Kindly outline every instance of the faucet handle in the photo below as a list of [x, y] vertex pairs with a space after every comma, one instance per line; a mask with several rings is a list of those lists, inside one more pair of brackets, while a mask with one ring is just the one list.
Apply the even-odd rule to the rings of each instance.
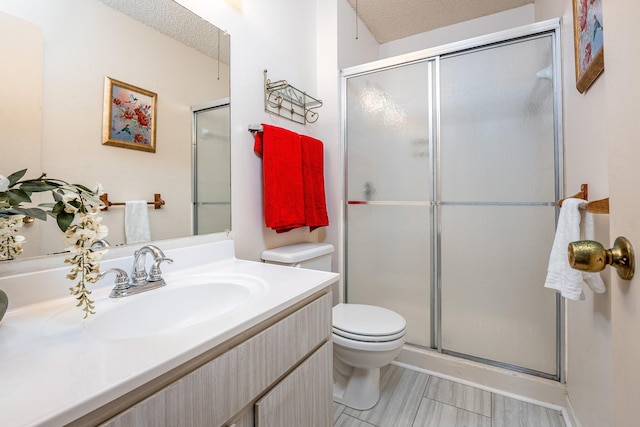
[[110, 245], [108, 241], [104, 239], [98, 239], [92, 243], [90, 248], [94, 250], [99, 250], [106, 249], [110, 248]]
[[146, 256], [147, 252], [151, 253], [156, 261], [166, 258], [161, 249], [153, 245], [146, 245], [134, 252], [134, 267], [132, 275], [132, 280], [134, 285], [143, 284], [149, 281], [157, 281], [162, 279], [150, 278], [145, 269]]
[[112, 291], [112, 295], [116, 294], [122, 291], [131, 288], [132, 284], [126, 272], [119, 268], [110, 268], [100, 273], [96, 276], [98, 280], [102, 279], [106, 275], [110, 273], [116, 273], [115, 285]]
[[166, 257], [162, 257], [157, 259], [156, 259], [151, 268], [149, 272], [148, 279], [148, 281], [152, 282], [155, 281], [162, 281], [162, 276], [161, 278], [162, 273], [160, 269], [160, 264], [165, 261], [172, 264], [173, 260], [171, 259]]

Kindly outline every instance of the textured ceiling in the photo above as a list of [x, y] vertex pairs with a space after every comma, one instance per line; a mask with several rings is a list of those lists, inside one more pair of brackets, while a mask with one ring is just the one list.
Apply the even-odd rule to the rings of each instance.
[[[379, 43], [384, 43], [435, 29], [533, 3], [534, 0], [347, 0], [355, 10], [357, 1], [357, 14]], [[220, 57], [221, 62], [229, 64], [229, 36], [214, 26], [172, 0], [99, 0], [111, 7], [193, 48], [214, 58]]]
[[348, 0], [354, 10], [357, 2], [357, 14], [380, 44], [461, 22], [533, 3], [535, 0]]
[[213, 25], [172, 0], [141, 0], [137, 1], [125, 0], [99, 0], [103, 3], [157, 30], [166, 35], [215, 59], [219, 56], [221, 62], [229, 64], [229, 36]]

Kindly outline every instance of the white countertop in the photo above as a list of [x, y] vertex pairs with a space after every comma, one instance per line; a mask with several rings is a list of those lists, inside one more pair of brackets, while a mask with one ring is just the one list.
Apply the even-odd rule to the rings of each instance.
[[[262, 284], [259, 294], [240, 306], [216, 318], [177, 330], [139, 338], [116, 340], [97, 338], [87, 331], [88, 320], [82, 320], [82, 311], [75, 307], [75, 300], [70, 296], [22, 306], [9, 310], [0, 324], [0, 425], [4, 427], [40, 425], [58, 426], [72, 421], [100, 407], [214, 347], [337, 281], [338, 274], [299, 269], [228, 258], [185, 268], [166, 269], [165, 278], [167, 286], [150, 292], [160, 292], [164, 289], [180, 286], [180, 278], [186, 275], [206, 273], [222, 279], [250, 276]], [[113, 276], [107, 276], [108, 285], [95, 290], [91, 296], [98, 312], [114, 304], [114, 299], [108, 299]], [[122, 298], [145, 298], [145, 292], [138, 295]]]

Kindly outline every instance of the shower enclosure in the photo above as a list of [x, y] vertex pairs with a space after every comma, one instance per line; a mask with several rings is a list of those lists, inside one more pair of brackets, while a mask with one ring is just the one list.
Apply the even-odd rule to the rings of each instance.
[[230, 106], [229, 99], [225, 98], [206, 105], [192, 108], [193, 118], [193, 231], [195, 235], [219, 232], [231, 229], [231, 186], [230, 153], [231, 149], [230, 138]]
[[561, 379], [562, 301], [555, 293], [543, 287], [550, 248], [553, 242], [562, 175], [558, 21], [551, 21], [349, 69], [343, 71], [343, 119], [345, 182], [344, 272], [346, 302], [382, 305], [406, 317], [408, 343], [453, 355], [554, 379]]

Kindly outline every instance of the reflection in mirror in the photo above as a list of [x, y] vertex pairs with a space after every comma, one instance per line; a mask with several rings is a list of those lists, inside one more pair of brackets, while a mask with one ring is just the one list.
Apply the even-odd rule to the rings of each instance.
[[[135, 200], [152, 201], [155, 193], [160, 193], [166, 203], [160, 210], [148, 210], [152, 241], [193, 235], [193, 196], [195, 190], [192, 150], [194, 138], [193, 108], [229, 97], [229, 36], [171, 0], [20, 0], [0, 0], [0, 48], [4, 62], [12, 67], [0, 67], [0, 95], [5, 101], [0, 108], [0, 176], [28, 167], [27, 177], [37, 177], [43, 171], [49, 176], [90, 186], [100, 182], [112, 202]], [[109, 77], [157, 94], [156, 152], [152, 153], [101, 144], [104, 98], [104, 81]], [[21, 232], [26, 238], [22, 258], [61, 252], [64, 248], [63, 237], [52, 220], [26, 225]], [[114, 246], [125, 244], [123, 207], [114, 207], [102, 213], [104, 224], [109, 227], [108, 241]], [[212, 173], [207, 180], [229, 180], [229, 157], [226, 153], [199, 167]], [[230, 227], [228, 208], [222, 221], [209, 221], [212, 225], [205, 232], [223, 231]], [[225, 188], [221, 193], [211, 196], [218, 203], [229, 197], [229, 189]], [[229, 134], [228, 112], [222, 127], [220, 132]], [[207, 188], [208, 183], [198, 183], [199, 188]], [[226, 175], [217, 179], [216, 172]]]
[[194, 195], [193, 222], [195, 235], [207, 234], [231, 229], [230, 158], [230, 105], [228, 99], [224, 99], [209, 105], [194, 108]]

